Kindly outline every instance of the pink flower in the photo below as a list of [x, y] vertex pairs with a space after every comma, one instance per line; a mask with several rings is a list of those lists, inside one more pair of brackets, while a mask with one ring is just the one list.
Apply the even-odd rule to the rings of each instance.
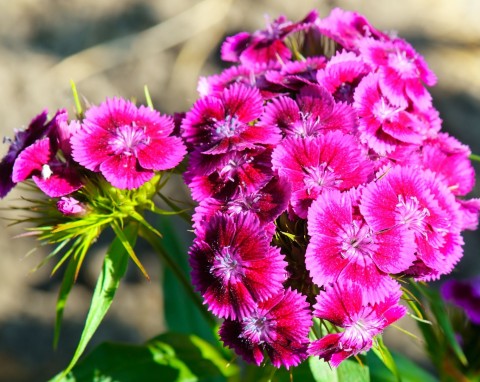
[[355, 212], [354, 202], [350, 193], [341, 193], [336, 190], [323, 192], [312, 204], [308, 212], [308, 233], [311, 238], [306, 250], [305, 263], [315, 284], [327, 287], [334, 283], [355, 283], [361, 286], [362, 300], [364, 304], [381, 302], [393, 292], [399, 289], [398, 284], [387, 273], [399, 273], [409, 268], [415, 259], [414, 234], [403, 227], [397, 226], [390, 230], [375, 232], [367, 225], [362, 216]]
[[12, 172], [12, 181], [15, 183], [21, 182], [31, 177], [39, 188], [47, 195], [51, 197], [58, 197], [67, 195], [79, 189], [83, 186], [80, 176], [77, 170], [71, 167], [70, 163], [61, 161], [55, 157], [56, 153], [53, 148], [54, 143], [47, 137], [37, 141], [23, 150], [18, 156], [14, 164]]
[[426, 138], [431, 125], [425, 124], [414, 115], [406, 111], [404, 106], [394, 105], [389, 98], [382, 94], [379, 85], [379, 76], [376, 74], [369, 74], [361, 81], [356, 90], [354, 96], [354, 108], [358, 112], [360, 139], [369, 147], [380, 155], [385, 155], [394, 151], [399, 144], [403, 143], [420, 145]]
[[308, 343], [308, 334], [312, 321], [309, 306], [304, 296], [294, 290], [288, 289], [257, 305], [253, 311], [237, 321], [225, 320], [220, 330], [220, 337], [227, 347], [233, 348], [246, 361], [260, 365], [264, 359], [264, 351], [268, 354], [274, 366], [278, 368], [283, 365], [287, 368], [297, 365], [306, 358], [306, 354]]
[[190, 187], [193, 199], [199, 201], [209, 197], [214, 197], [218, 199], [228, 199], [233, 198], [238, 194], [249, 194], [254, 193], [265, 186], [272, 179], [273, 175], [271, 168], [271, 150], [263, 148], [259, 148], [254, 150], [234, 151], [226, 154], [218, 155], [205, 155], [195, 151], [190, 154], [188, 169], [184, 174], [184, 179], [187, 185]]
[[278, 248], [270, 246], [270, 239], [265, 234], [256, 215], [246, 213], [230, 215], [218, 214], [209, 219], [203, 226], [197, 228], [196, 232], [197, 236], [189, 252], [192, 271], [192, 281], [196, 288], [203, 296], [208, 307], [216, 316], [223, 318], [240, 319], [251, 313], [255, 308], [256, 302], [265, 301], [281, 291], [286, 277], [286, 264]]
[[230, 215], [239, 213], [248, 212], [255, 214], [258, 217], [266, 232], [273, 234], [275, 230], [274, 220], [286, 209], [290, 195], [290, 188], [288, 183], [281, 182], [278, 177], [275, 177], [263, 187], [256, 191], [251, 193], [239, 193], [232, 196], [232, 198], [219, 199], [211, 197], [211, 198], [202, 199], [192, 218], [194, 223], [194, 227], [197, 227], [205, 221], [207, 221], [218, 212], [222, 212]]
[[291, 202], [295, 212], [302, 218], [306, 218], [307, 210], [311, 203], [322, 191], [332, 189], [346, 190], [360, 185], [367, 181], [373, 174], [373, 168], [371, 162], [361, 148], [358, 142], [353, 136], [344, 134], [339, 131], [334, 131], [312, 138], [288, 138], [276, 147], [272, 155], [272, 165], [282, 179], [292, 184], [292, 197]]
[[431, 170], [439, 175], [454, 195], [467, 195], [472, 189], [475, 182], [475, 172], [469, 158], [470, 150], [467, 146], [463, 145], [454, 138], [449, 136], [445, 133], [441, 133], [434, 139], [427, 141], [423, 147], [421, 155], [422, 163], [424, 167]]
[[161, 115], [156, 111], [144, 106], [136, 107], [132, 102], [119, 98], [107, 99], [100, 106], [93, 106], [87, 110], [81, 128], [71, 137], [72, 153], [74, 159], [89, 170], [102, 173], [108, 182], [117, 188], [126, 189], [138, 188], [154, 176], [155, 171], [167, 170], [176, 166], [184, 157], [186, 150], [180, 138], [170, 135], [175, 127], [171, 117]]
[[382, 92], [388, 96], [395, 105], [406, 107], [411, 99], [420, 109], [424, 110], [431, 106], [431, 96], [422, 84], [433, 86], [436, 82], [436, 77], [430, 69], [424, 59], [414, 50], [412, 46], [402, 39], [397, 38], [390, 41], [378, 41], [371, 39], [363, 40], [361, 44], [361, 52], [366, 61], [372, 65], [378, 67], [378, 71], [380, 75], [380, 85]]
[[278, 97], [268, 104], [260, 123], [265, 129], [269, 126], [276, 126], [281, 129], [284, 134], [291, 136], [297, 136], [301, 137], [314, 136], [333, 130], [339, 130], [347, 133], [352, 131], [355, 125], [355, 115], [353, 110], [348, 104], [335, 102], [332, 96], [323, 86], [317, 85], [307, 85], [300, 90], [295, 101], [289, 97], [283, 96]]
[[338, 53], [330, 59], [323, 69], [319, 70], [317, 74], [317, 81], [329, 91], [337, 102], [346, 102], [350, 104], [353, 102], [353, 94], [358, 84], [363, 77], [371, 71], [369, 67], [362, 59], [362, 57], [357, 55], [353, 52], [342, 51]]
[[260, 117], [263, 112], [263, 100], [257, 88], [234, 83], [230, 88], [224, 90], [221, 94], [209, 96], [199, 99], [187, 113], [182, 125], [183, 136], [188, 144], [193, 148], [205, 154], [224, 154], [231, 151], [241, 151], [247, 149], [253, 149], [260, 145], [276, 144], [281, 138], [278, 130], [275, 126], [265, 127], [259, 127], [253, 122]]
[[367, 38], [371, 38], [376, 40], [385, 41], [391, 40], [389, 36], [373, 27], [364, 16], [357, 13], [343, 10], [339, 8], [335, 8], [331, 12], [329, 16], [323, 19], [319, 20], [317, 24], [321, 33], [337, 42], [344, 48], [349, 50], [358, 51], [358, 47], [359, 43]]
[[240, 62], [247, 67], [270, 66], [278, 64], [280, 62], [288, 61], [291, 57], [291, 52], [284, 41], [287, 35], [299, 29], [307, 28], [310, 24], [316, 20], [318, 16], [316, 12], [312, 10], [304, 19], [297, 23], [293, 23], [282, 16], [267, 25], [266, 29], [258, 31], [252, 34], [246, 32], [242, 32], [227, 38], [223, 44], [221, 50], [221, 56], [223, 60], [233, 62]]
[[27, 129], [16, 131], [14, 139], [10, 143], [9, 150], [0, 163], [0, 198], [5, 197], [15, 185], [15, 183], [12, 179], [12, 172], [15, 161], [21, 152], [26, 148], [38, 140], [46, 136], [51, 128], [51, 124], [47, 122], [47, 116], [48, 112], [45, 109], [41, 114], [37, 115], [30, 123]]
[[431, 171], [425, 171], [418, 167], [406, 166], [396, 166], [384, 171], [384, 176], [366, 186], [362, 193], [360, 204], [360, 211], [369, 225], [376, 231], [389, 230], [397, 226], [402, 226], [414, 232], [417, 257], [430, 269], [432, 278], [436, 278], [441, 274], [445, 274], [451, 271], [454, 265], [462, 255], [462, 246], [463, 241], [460, 235], [461, 223], [459, 209], [454, 196], [442, 181]]
[[322, 338], [311, 343], [308, 351], [309, 355], [318, 356], [336, 367], [347, 358], [368, 350], [372, 347], [374, 337], [379, 334], [388, 326], [405, 315], [406, 308], [398, 304], [401, 293], [397, 291], [393, 293], [383, 302], [372, 305], [366, 305], [362, 303], [362, 297], [361, 286], [356, 284], [336, 284], [317, 296], [317, 302], [314, 308], [314, 316], [329, 321], [339, 327], [344, 328], [344, 332], [328, 334]]

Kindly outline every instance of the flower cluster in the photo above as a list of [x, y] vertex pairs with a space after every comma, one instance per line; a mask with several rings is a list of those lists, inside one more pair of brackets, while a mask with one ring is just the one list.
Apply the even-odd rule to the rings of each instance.
[[[441, 130], [441, 121], [426, 87], [434, 85], [436, 78], [422, 57], [404, 40], [377, 30], [361, 15], [336, 9], [323, 20], [313, 11], [296, 24], [280, 17], [263, 29], [252, 34], [244, 32], [228, 38], [222, 46], [222, 59], [236, 64], [220, 74], [200, 79], [198, 89], [201, 96], [183, 118], [181, 130], [190, 154], [185, 180], [199, 204], [193, 218], [196, 237], [189, 253], [193, 282], [211, 312], [224, 320], [220, 333], [220, 338], [246, 360], [260, 364], [268, 356], [274, 366], [294, 367], [309, 355], [319, 356], [336, 366], [346, 358], [367, 350], [374, 344], [374, 337], [407, 311], [400, 303], [402, 278], [430, 281], [450, 272], [462, 256], [462, 230], [477, 228], [479, 200], [464, 200], [474, 185], [474, 171], [469, 160], [470, 149]], [[335, 330], [310, 342], [308, 333], [317, 320], [328, 320]]]
[[[172, 117], [162, 115], [149, 107], [135, 106], [132, 102], [119, 98], [107, 99], [98, 106], [92, 106], [78, 119], [69, 120], [67, 110], [59, 110], [49, 121], [46, 110], [33, 119], [27, 129], [16, 132], [8, 152], [0, 164], [0, 197], [5, 197], [16, 184], [31, 179], [42, 193], [40, 197], [31, 201], [35, 204], [33, 210], [40, 214], [36, 231], [39, 240], [58, 244], [60, 248], [69, 248], [69, 241], [74, 238], [77, 242], [68, 249], [57, 267], [73, 253], [72, 261], [78, 262], [77, 271], [90, 244], [94, 242], [104, 227], [115, 225], [121, 229], [130, 217], [143, 224], [148, 224], [142, 217], [142, 209], [155, 209], [152, 199], [160, 187], [160, 171], [173, 169], [186, 155], [186, 148], [180, 137], [172, 135], [175, 125]], [[134, 257], [143, 272], [143, 268]], [[47, 202], [42, 201], [47, 196]]]

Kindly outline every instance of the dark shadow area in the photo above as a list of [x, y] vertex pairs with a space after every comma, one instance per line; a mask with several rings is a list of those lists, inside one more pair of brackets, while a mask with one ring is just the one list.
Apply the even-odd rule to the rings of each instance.
[[[45, 323], [32, 316], [18, 316], [0, 324], [0, 382], [45, 382], [66, 367], [74, 353], [83, 328], [83, 323], [79, 321], [64, 321], [62, 328], [62, 333], [57, 350], [53, 350], [52, 342], [53, 338], [53, 323]], [[87, 348], [85, 353], [104, 341], [118, 341], [138, 343], [143, 340], [133, 327], [128, 326], [116, 320], [107, 317], [100, 326]]]

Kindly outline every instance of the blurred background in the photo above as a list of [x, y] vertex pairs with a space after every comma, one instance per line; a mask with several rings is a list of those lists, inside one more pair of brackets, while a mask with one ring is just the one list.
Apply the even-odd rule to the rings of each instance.
[[[324, 16], [335, 6], [360, 12], [378, 29], [396, 31], [422, 54], [438, 77], [438, 85], [431, 90], [447, 131], [469, 145], [474, 153], [480, 154], [480, 2], [476, 0], [353, 0], [349, 1], [229, 0], [116, 0], [14, 0], [0, 0], [0, 134], [12, 138], [14, 128], [25, 127], [33, 117], [46, 107], [52, 114], [59, 108], [67, 108], [73, 116], [70, 80], [74, 80], [81, 95], [94, 104], [112, 96], [133, 97], [144, 103], [143, 86], [148, 85], [155, 107], [165, 113], [187, 110], [195, 100], [198, 76], [217, 73], [224, 66], [219, 60], [219, 47], [226, 36], [242, 31], [252, 31], [264, 27], [266, 17], [275, 18], [282, 14], [293, 20], [298, 20], [314, 7]], [[35, 243], [28, 239], [11, 239], [22, 232], [22, 227], [12, 226], [2, 219], [0, 223], [0, 382], [44, 381], [66, 366], [78, 341], [104, 249], [100, 243], [91, 255], [68, 302], [62, 336], [57, 351], [52, 350], [53, 327], [59, 279], [48, 277], [51, 267], [47, 266], [34, 273], [30, 272], [46, 254], [40, 249], [31, 255], [26, 256]], [[166, 329], [161, 315], [162, 294], [158, 287], [158, 261], [146, 251], [140, 255], [153, 280], [146, 281], [132, 268], [119, 291], [111, 310], [94, 339], [94, 343], [106, 340], [143, 341]], [[480, 233], [466, 233], [465, 255], [453, 275], [464, 278], [480, 272]], [[421, 344], [389, 332], [388, 339], [401, 350], [422, 360]], [[14, 190], [1, 204], [2, 209], [14, 204], [20, 194]], [[9, 211], [0, 210], [0, 217], [16, 217]], [[7, 144], [0, 146], [0, 156], [5, 155]], [[477, 185], [475, 196], [480, 195]]]

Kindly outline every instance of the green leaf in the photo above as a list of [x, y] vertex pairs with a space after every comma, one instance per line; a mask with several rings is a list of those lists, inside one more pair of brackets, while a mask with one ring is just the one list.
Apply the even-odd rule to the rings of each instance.
[[[392, 352], [392, 356], [399, 371], [400, 377], [402, 382], [438, 382], [438, 380], [434, 377], [431, 374], [415, 363], [402, 355], [398, 353]], [[390, 370], [384, 365], [382, 361], [371, 352], [367, 352], [367, 361], [370, 369], [371, 377], [371, 382], [396, 382], [397, 380]]]
[[136, 345], [112, 343], [104, 343], [96, 348], [65, 376], [59, 375], [51, 380], [57, 382], [139, 382], [155, 382], [159, 381], [166, 382], [209, 381], [217, 377], [227, 378], [238, 374], [239, 370], [236, 365], [230, 365], [212, 345], [193, 335], [187, 335], [176, 333], [165, 333], [149, 341], [143, 345]]
[[376, 344], [372, 347], [372, 351], [378, 358], [390, 371], [395, 378], [395, 382], [396, 381], [400, 382], [401, 380], [400, 374], [397, 366], [393, 357], [388, 349], [383, 342], [382, 336], [378, 335], [375, 339]]
[[316, 357], [310, 357], [308, 361], [313, 375], [316, 382], [370, 382], [370, 375], [369, 368], [366, 364], [361, 364], [357, 361], [353, 359], [348, 359], [344, 361], [336, 368], [332, 367], [326, 362]]
[[111, 245], [105, 257], [102, 269], [97, 282], [92, 299], [91, 305], [87, 316], [85, 325], [78, 346], [70, 363], [64, 372], [64, 374], [68, 373], [75, 365], [85, 349], [85, 348], [111, 306], [115, 294], [120, 282], [126, 271], [128, 262], [129, 254], [126, 248], [127, 244], [132, 247], [136, 241], [138, 230], [138, 223], [132, 222], [125, 227], [122, 237], [117, 236]]
[[68, 296], [73, 286], [75, 277], [75, 271], [77, 266], [75, 260], [71, 259], [63, 277], [62, 283], [59, 292], [56, 305], [56, 316], [54, 332], [54, 341], [53, 339], [54, 348], [58, 347], [57, 346], [60, 334], [63, 315], [64, 310]]
[[430, 305], [432, 312], [445, 336], [448, 343], [451, 347], [457, 357], [465, 367], [468, 363], [467, 359], [460, 345], [457, 340], [454, 330], [447, 314], [446, 307], [444, 302], [439, 293], [431, 291], [429, 294], [430, 301]]

